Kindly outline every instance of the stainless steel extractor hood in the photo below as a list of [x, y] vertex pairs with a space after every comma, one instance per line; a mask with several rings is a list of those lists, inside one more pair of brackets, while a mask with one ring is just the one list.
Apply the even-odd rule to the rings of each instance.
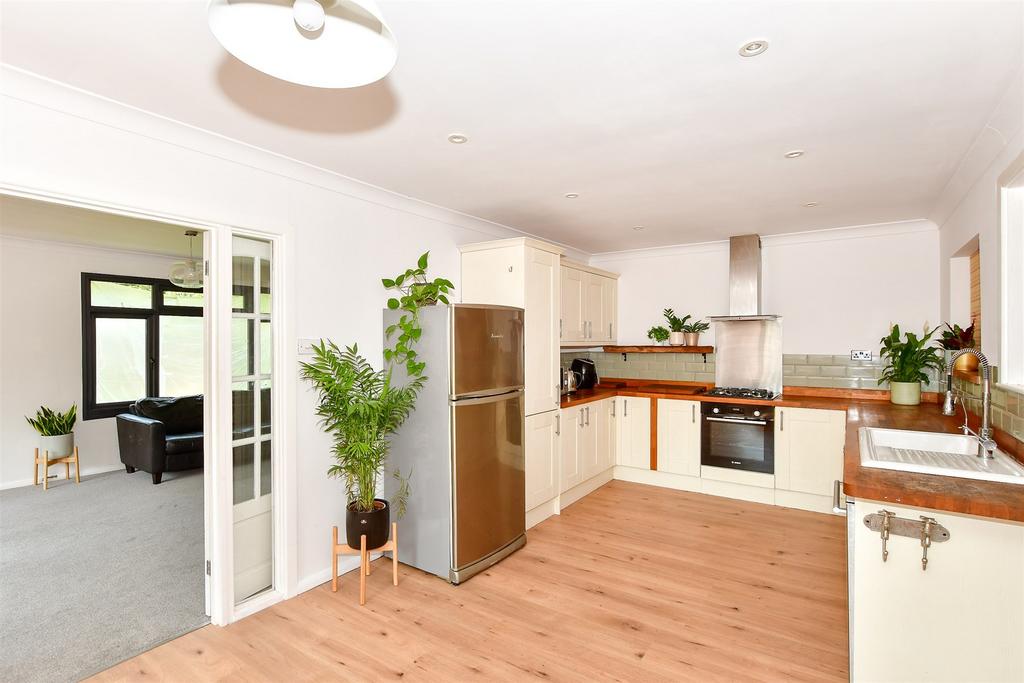
[[761, 314], [761, 241], [757, 234], [730, 237], [730, 260], [729, 283], [730, 298], [729, 316], [710, 316], [712, 321], [730, 320], [773, 320], [779, 316]]

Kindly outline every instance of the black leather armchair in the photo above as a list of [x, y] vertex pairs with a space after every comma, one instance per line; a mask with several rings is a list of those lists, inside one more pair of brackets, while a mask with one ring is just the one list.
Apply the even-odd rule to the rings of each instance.
[[153, 484], [160, 484], [163, 472], [203, 467], [203, 395], [174, 398], [142, 398], [129, 407], [130, 412], [119, 414], [116, 418], [120, 458], [129, 474], [140, 469], [151, 474]]

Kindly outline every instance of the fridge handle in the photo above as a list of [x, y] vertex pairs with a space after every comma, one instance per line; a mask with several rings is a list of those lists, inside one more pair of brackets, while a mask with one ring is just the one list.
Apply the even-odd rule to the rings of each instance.
[[450, 405], [455, 407], [460, 406], [475, 405], [498, 402], [508, 400], [512, 398], [521, 397], [524, 395], [524, 390], [518, 389], [513, 391], [485, 396], [469, 398], [463, 398], [455, 400], [450, 400]]

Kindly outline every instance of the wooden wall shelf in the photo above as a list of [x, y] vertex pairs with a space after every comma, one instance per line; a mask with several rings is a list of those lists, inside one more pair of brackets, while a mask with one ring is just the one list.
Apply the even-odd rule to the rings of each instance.
[[602, 347], [604, 352], [613, 353], [678, 353], [705, 354], [714, 352], [714, 346], [674, 346], [652, 345], [645, 345], [643, 346], [606, 346]]

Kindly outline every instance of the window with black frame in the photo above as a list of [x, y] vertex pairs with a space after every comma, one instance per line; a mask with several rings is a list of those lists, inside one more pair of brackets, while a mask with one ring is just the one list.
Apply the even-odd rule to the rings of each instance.
[[185, 396], [203, 393], [203, 291], [199, 289], [182, 289], [163, 279], [82, 273], [83, 368], [83, 420], [105, 418], [125, 412], [131, 403], [146, 396]]

